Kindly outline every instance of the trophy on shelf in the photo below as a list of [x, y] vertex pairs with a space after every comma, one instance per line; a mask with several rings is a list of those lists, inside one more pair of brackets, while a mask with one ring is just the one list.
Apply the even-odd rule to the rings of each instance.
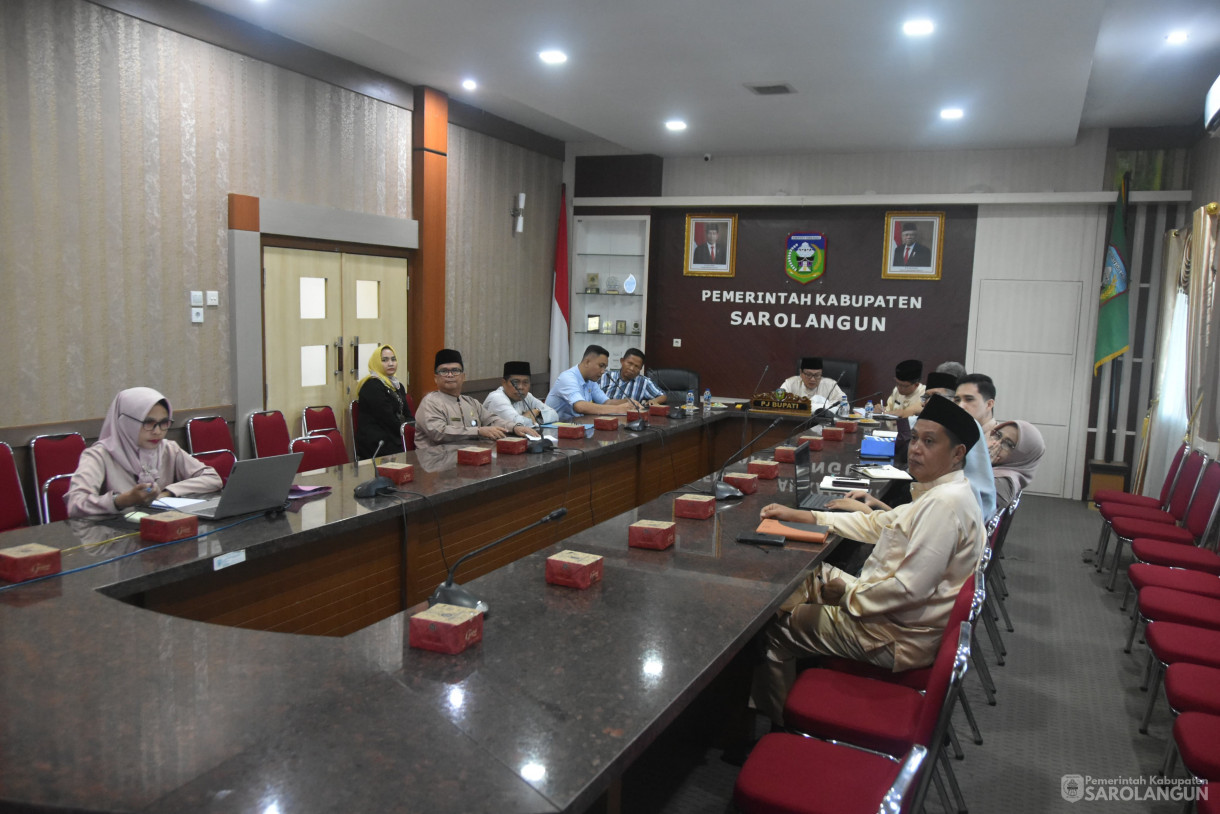
[[620, 292], [619, 282], [617, 278], [613, 276], [607, 277], [605, 293], [608, 294], [619, 294]]
[[607, 319], [602, 323], [601, 328], [601, 333], [605, 335], [610, 335], [614, 333], [614, 321]]
[[586, 284], [584, 293], [589, 294], [595, 294], [600, 293], [600, 284], [599, 275], [595, 273], [590, 273], [586, 275]]
[[632, 335], [640, 335], [641, 331], [640, 328], [640, 324], [637, 320], [637, 322], [633, 322]]

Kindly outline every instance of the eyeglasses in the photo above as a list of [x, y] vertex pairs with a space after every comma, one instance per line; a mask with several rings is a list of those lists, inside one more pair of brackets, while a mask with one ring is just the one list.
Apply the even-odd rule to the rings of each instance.
[[823, 378], [823, 373], [821, 371], [813, 372], [802, 370], [800, 373], [801, 377], [816, 380]]
[[992, 431], [990, 434], [991, 439], [999, 442], [1007, 451], [1011, 452], [1016, 449], [1016, 443], [1005, 436], [999, 431]]
[[162, 431], [167, 431], [173, 424], [173, 420], [169, 418], [160, 420], [148, 419], [140, 419], [130, 415], [121, 413], [122, 416], [141, 423], [143, 429], [151, 432], [158, 429]]
[[456, 377], [463, 373], [463, 368], [445, 368], [445, 369], [436, 369], [436, 375], [449, 378]]

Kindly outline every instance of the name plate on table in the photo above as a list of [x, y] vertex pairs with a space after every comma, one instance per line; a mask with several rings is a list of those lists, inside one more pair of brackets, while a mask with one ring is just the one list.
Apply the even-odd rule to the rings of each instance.
[[796, 415], [800, 414], [809, 415], [812, 409], [810, 400], [806, 397], [798, 397], [792, 393], [771, 392], [755, 394], [750, 400], [750, 409], [753, 411], [785, 415], [789, 414]]

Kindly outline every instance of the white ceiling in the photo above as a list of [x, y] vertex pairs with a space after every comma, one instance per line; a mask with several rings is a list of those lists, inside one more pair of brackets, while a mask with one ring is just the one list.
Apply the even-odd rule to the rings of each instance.
[[[565, 141], [603, 139], [634, 152], [678, 155], [1017, 147], [1072, 144], [1080, 128], [1186, 125], [1201, 121], [1204, 95], [1220, 71], [1220, 0], [853, 0], [762, 0], [752, 3], [708, 0], [199, 0], [204, 4], [277, 33], [413, 84], [432, 86], [470, 104]], [[911, 16], [931, 17], [937, 28], [931, 36], [915, 40], [902, 35], [901, 22]], [[789, 83], [796, 95], [762, 97], [750, 93], [745, 84]], [[568, 63], [555, 67], [542, 64], [536, 53], [552, 46], [568, 52]], [[1165, 35], [1174, 28], [1189, 28], [1190, 38], [1184, 47], [1166, 44]], [[961, 106], [966, 116], [955, 123], [940, 120], [940, 108]], [[689, 123], [685, 133], [669, 133], [662, 124], [675, 116]], [[481, 84], [473, 93], [459, 85], [469, 75]]]

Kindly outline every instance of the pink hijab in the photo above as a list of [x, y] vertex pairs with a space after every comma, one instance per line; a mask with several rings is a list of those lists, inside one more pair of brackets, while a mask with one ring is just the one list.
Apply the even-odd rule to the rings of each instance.
[[171, 419], [172, 407], [167, 399], [157, 391], [147, 387], [137, 387], [120, 391], [110, 406], [97, 442], [121, 466], [139, 482], [154, 480], [160, 471], [161, 457], [165, 452], [163, 445], [149, 451], [139, 447], [139, 435], [143, 421], [158, 402], [164, 402]]
[[1017, 492], [1023, 490], [1033, 478], [1037, 466], [1045, 451], [1044, 440], [1035, 426], [1025, 420], [997, 421], [995, 429], [1007, 426], [1015, 426], [1018, 431], [1018, 441], [1016, 447], [1010, 454], [1007, 460], [993, 469], [995, 477], [1005, 477], [1014, 483]]

